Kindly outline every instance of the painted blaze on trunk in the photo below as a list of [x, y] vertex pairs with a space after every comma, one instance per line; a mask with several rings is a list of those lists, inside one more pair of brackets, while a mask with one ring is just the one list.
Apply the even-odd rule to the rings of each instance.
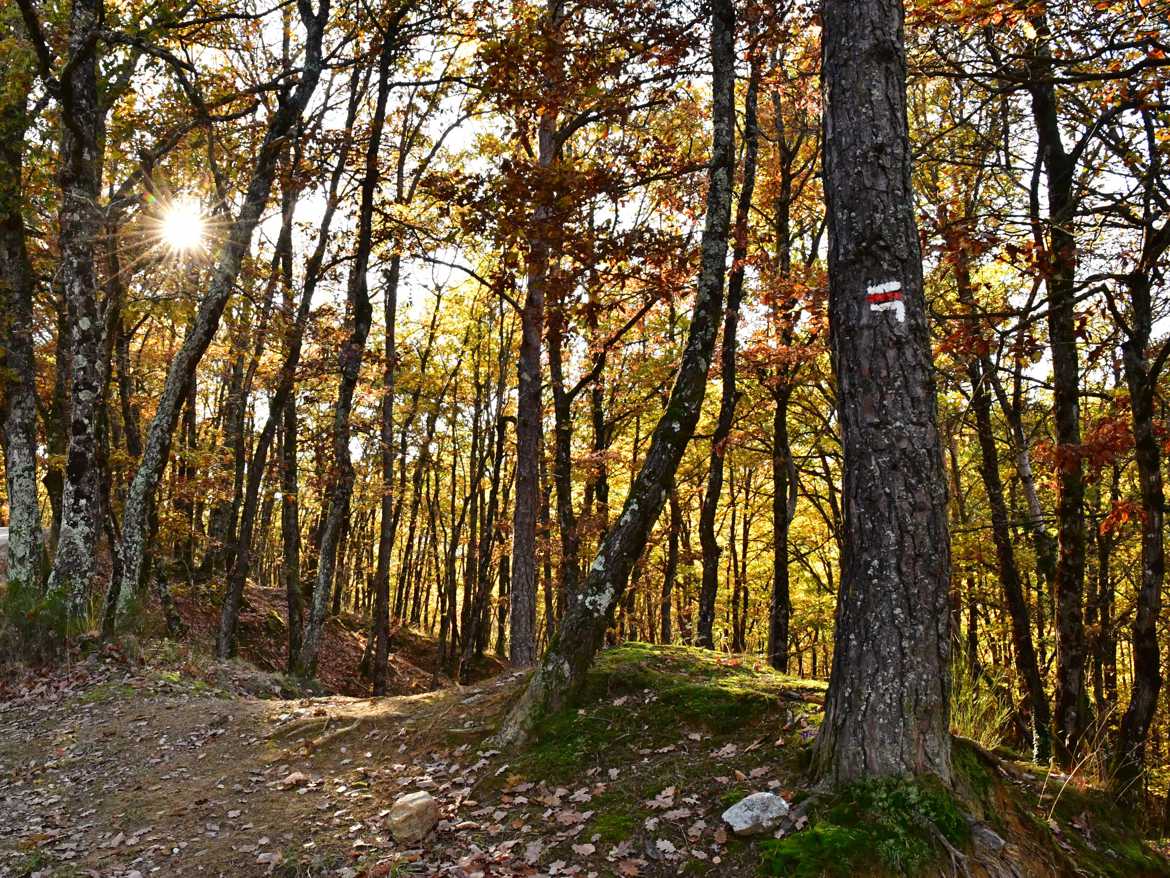
[[897, 0], [826, 0], [824, 9], [825, 175], [829, 233], [830, 331], [844, 449], [845, 540], [830, 688], [816, 754], [817, 769], [834, 784], [868, 776], [932, 773], [949, 782], [949, 551], [944, 478], [917, 230], [914, 221], [906, 114], [902, 3]]

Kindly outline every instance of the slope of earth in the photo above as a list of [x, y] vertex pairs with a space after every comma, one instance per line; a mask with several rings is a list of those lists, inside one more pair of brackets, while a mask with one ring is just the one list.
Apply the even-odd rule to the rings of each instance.
[[[287, 603], [283, 590], [249, 585], [240, 614], [238, 639], [240, 657], [264, 671], [280, 674], [285, 668], [287, 656]], [[360, 672], [368, 630], [366, 617], [343, 612], [326, 620], [317, 678], [326, 693], [359, 696], [370, 695], [370, 683]], [[404, 626], [393, 630], [387, 682], [390, 694], [406, 695], [428, 691], [450, 683], [444, 676], [436, 677], [437, 649], [433, 638]], [[213, 649], [219, 620], [219, 603], [205, 588], [192, 591], [176, 590], [176, 603], [183, 622], [198, 643], [208, 650]], [[506, 667], [500, 659], [486, 654], [468, 668], [467, 680], [472, 683], [498, 674]]]
[[[866, 865], [851, 864], [848, 850], [826, 865], [816, 845], [773, 850], [800, 837], [827, 846], [859, 832], [829, 833], [843, 806], [810, 808], [778, 843], [736, 839], [720, 822], [722, 811], [749, 792], [772, 790], [795, 802], [804, 796], [804, 770], [819, 714], [823, 687], [699, 650], [631, 644], [602, 653], [579, 705], [547, 719], [531, 748], [503, 754], [491, 748], [489, 736], [523, 683], [523, 675], [505, 674], [476, 685], [381, 699], [330, 696], [292, 700], [254, 698], [244, 693], [245, 674], [213, 678], [193, 667], [194, 659], [149, 649], [145, 662], [131, 662], [113, 649], [7, 696], [0, 714], [0, 876], [87, 876], [141, 878], [151, 875], [296, 876], [752, 876], [769, 867], [774, 875], [882, 874], [875, 850]], [[1017, 854], [1004, 860], [1018, 875], [1162, 874], [1162, 864], [1134, 838], [1102, 824], [1088, 795], [1070, 788], [1060, 809], [1041, 797], [1042, 778], [981, 753], [966, 773], [988, 820]], [[400, 795], [426, 789], [438, 800], [443, 816], [434, 832], [416, 848], [396, 844], [386, 828], [387, 811]], [[974, 875], [995, 873], [971, 857], [953, 860]], [[943, 848], [933, 874], [952, 874]]]

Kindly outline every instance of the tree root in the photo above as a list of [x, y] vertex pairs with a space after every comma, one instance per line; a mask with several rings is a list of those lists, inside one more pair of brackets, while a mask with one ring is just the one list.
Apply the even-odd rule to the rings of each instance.
[[322, 729], [327, 728], [333, 717], [327, 715], [323, 717], [316, 716], [304, 717], [297, 719], [278, 727], [270, 732], [266, 737], [271, 740], [286, 737], [311, 729], [315, 731], [318, 726]]
[[307, 751], [311, 753], [331, 742], [357, 729], [362, 723], [362, 719], [356, 719], [349, 725], [334, 730], [307, 741], [305, 741], [303, 745]]

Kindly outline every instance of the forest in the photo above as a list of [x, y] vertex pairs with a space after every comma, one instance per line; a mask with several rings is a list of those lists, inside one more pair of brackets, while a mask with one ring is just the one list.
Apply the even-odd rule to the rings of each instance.
[[[573, 875], [1170, 875], [1170, 715], [1162, 684], [1167, 654], [1164, 461], [1170, 445], [1170, 2], [1142, 0], [2, 0], [0, 18], [0, 805], [0, 875]], [[226, 747], [210, 760], [137, 766], [133, 715], [172, 747]], [[184, 782], [233, 818], [199, 816], [190, 848], [161, 814]], [[270, 822], [239, 826], [244, 792], [263, 797]], [[87, 790], [67, 818], [49, 790]]]

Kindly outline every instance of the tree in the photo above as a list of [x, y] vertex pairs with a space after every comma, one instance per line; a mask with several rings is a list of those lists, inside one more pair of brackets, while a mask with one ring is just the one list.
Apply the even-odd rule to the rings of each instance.
[[99, 105], [96, 32], [100, 17], [100, 4], [94, 0], [74, 0], [70, 7], [67, 69], [60, 89], [62, 118], [60, 180], [62, 196], [59, 219], [61, 261], [60, 280], [66, 305], [68, 342], [70, 361], [69, 426], [61, 521], [48, 589], [64, 610], [63, 620], [70, 629], [82, 623], [88, 610], [89, 590], [94, 580], [102, 510], [98, 423], [105, 387], [105, 362], [101, 354], [102, 321], [99, 311], [94, 250], [100, 220], [97, 210], [101, 170], [101, 109]]
[[349, 448], [351, 410], [372, 318], [367, 276], [373, 240], [374, 201], [379, 179], [379, 155], [390, 88], [390, 69], [399, 48], [398, 31], [410, 4], [402, 4], [395, 11], [383, 32], [378, 58], [376, 98], [365, 155], [354, 255], [347, 288], [347, 300], [353, 314], [350, 332], [338, 355], [340, 379], [334, 419], [330, 499], [323, 529], [317, 576], [300, 654], [296, 663], [300, 672], [310, 677], [315, 675], [319, 647], [334, 576], [338, 545], [344, 519], [349, 513], [354, 477]]
[[913, 209], [905, 86], [904, 9], [899, 0], [827, 0], [824, 7], [825, 183], [829, 233], [830, 337], [838, 385], [838, 409], [844, 445], [845, 531], [832, 669], [824, 719], [816, 744], [815, 763], [820, 774], [835, 784], [871, 776], [933, 774], [948, 782], [951, 778], [949, 716], [949, 551], [945, 486], [918, 238]]
[[712, 2], [711, 33], [713, 128], [706, 215], [701, 246], [701, 263], [693, 314], [685, 349], [666, 408], [653, 433], [649, 450], [632, 484], [620, 518], [608, 531], [583, 583], [581, 595], [563, 619], [557, 633], [519, 702], [514, 706], [497, 736], [498, 741], [511, 744], [526, 737], [535, 722], [549, 711], [559, 708], [577, 691], [622, 598], [631, 569], [644, 548], [650, 530], [667, 499], [677, 467], [699, 417], [722, 306], [734, 160], [734, 10], [729, 0]]
[[23, 27], [14, 8], [8, 7], [0, 13], [0, 61], [7, 72], [0, 93], [0, 370], [5, 376], [0, 382], [0, 438], [3, 442], [7, 495], [9, 503], [9, 536], [6, 578], [10, 590], [24, 589], [28, 594], [39, 594], [43, 582], [44, 551], [37, 481], [36, 389], [33, 335], [34, 321], [33, 303], [34, 277], [27, 247], [23, 177], [26, 132], [32, 120], [27, 101], [35, 73], [35, 60], [22, 36]]
[[745, 261], [748, 255], [748, 223], [754, 190], [758, 147], [757, 104], [761, 67], [758, 46], [750, 45], [751, 61], [745, 103], [743, 178], [737, 204], [734, 228], [733, 264], [728, 284], [728, 294], [723, 326], [721, 356], [721, 396], [718, 417], [712, 439], [707, 483], [700, 512], [699, 528], [702, 550], [702, 578], [697, 635], [699, 646], [714, 648], [713, 627], [721, 550], [715, 536], [715, 520], [723, 482], [724, 463], [738, 396], [736, 385], [737, 330], [744, 285]]

